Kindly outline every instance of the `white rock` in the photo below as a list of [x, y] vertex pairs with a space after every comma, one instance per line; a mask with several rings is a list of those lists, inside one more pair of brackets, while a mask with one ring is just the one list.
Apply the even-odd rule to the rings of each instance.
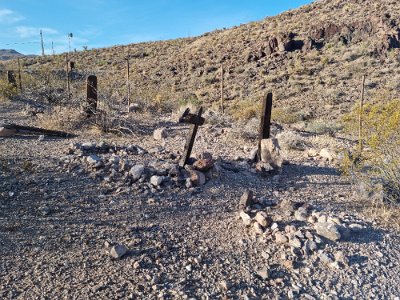
[[335, 153], [334, 153], [328, 149], [327, 148], [323, 148], [323, 150], [322, 148], [319, 154], [320, 156], [321, 157], [329, 161], [333, 161], [334, 160], [336, 156]]
[[98, 162], [102, 161], [101, 160], [101, 158], [96, 155], [93, 154], [93, 155], [88, 156], [87, 159], [86, 159], [89, 164], [94, 165]]
[[133, 167], [132, 167], [129, 172], [133, 180], [135, 181], [139, 180], [142, 175], [144, 171], [144, 165], [137, 165]]
[[250, 215], [249, 215], [243, 211], [241, 211], [240, 214], [240, 216], [243, 222], [246, 226], [249, 226], [251, 223], [251, 219]]
[[154, 131], [153, 136], [155, 140], [162, 140], [166, 138], [167, 138], [167, 132], [166, 128], [159, 128]]
[[164, 179], [163, 176], [159, 176], [155, 175], [150, 178], [150, 183], [154, 186], [160, 186], [162, 183]]

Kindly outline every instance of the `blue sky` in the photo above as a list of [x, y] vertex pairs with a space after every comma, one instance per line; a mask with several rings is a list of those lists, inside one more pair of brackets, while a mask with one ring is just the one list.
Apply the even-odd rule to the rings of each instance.
[[311, 0], [130, 0], [0, 0], [0, 49], [14, 49], [25, 54], [40, 54], [40, 28], [43, 32], [46, 54], [52, 54], [52, 41], [56, 53], [68, 51], [68, 33], [73, 33], [71, 49], [82, 50], [85, 45], [90, 49], [115, 45], [158, 40], [170, 39], [180, 37], [196, 36], [206, 32], [262, 19], [312, 2]]

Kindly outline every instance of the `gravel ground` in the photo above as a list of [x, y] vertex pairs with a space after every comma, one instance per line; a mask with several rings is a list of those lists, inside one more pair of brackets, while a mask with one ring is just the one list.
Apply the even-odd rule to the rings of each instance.
[[[294, 151], [286, 153], [287, 162], [280, 173], [263, 176], [256, 174], [245, 160], [255, 143], [234, 135], [241, 129], [234, 126], [206, 125], [200, 129], [195, 151], [212, 153], [219, 173], [199, 188], [175, 185], [172, 180], [159, 186], [151, 186], [145, 181], [127, 184], [120, 176], [110, 182], [107, 176], [95, 172], [82, 163], [87, 155], [98, 155], [102, 160], [109, 159], [109, 154], [70, 152], [71, 143], [104, 142], [123, 148], [136, 144], [146, 152], [120, 154], [134, 164], [177, 163], [183, 148], [187, 127], [178, 125], [167, 118], [148, 119], [136, 116], [142, 132], [134, 136], [93, 135], [81, 133], [79, 137], [68, 140], [22, 136], [0, 139], [0, 299], [7, 299], [399, 299], [400, 291], [399, 234], [360, 214], [360, 203], [354, 201], [352, 185], [339, 175], [333, 163], [317, 157], [305, 157], [304, 152]], [[296, 216], [296, 208], [292, 211], [284, 208], [283, 203], [305, 204], [309, 206], [309, 217], [327, 217], [349, 231], [336, 242], [317, 234], [314, 228], [320, 221], [299, 220]], [[277, 229], [266, 228], [264, 233], [257, 233], [251, 225], [247, 227], [239, 216], [239, 201], [245, 190], [252, 190], [258, 202], [246, 210], [250, 216], [264, 210], [277, 225]], [[22, 104], [14, 103], [9, 106], [0, 108], [0, 118], [24, 124], [34, 124], [35, 120], [21, 113]], [[316, 241], [318, 248], [308, 253], [297, 253], [305, 247], [307, 237], [299, 238], [302, 247], [293, 246], [294, 237], [290, 225], [296, 231], [295, 236], [311, 233], [310, 241]], [[160, 141], [153, 140], [153, 130], [167, 125], [168, 137]], [[127, 250], [119, 260], [109, 256], [114, 245], [123, 245]], [[276, 240], [277, 231], [286, 234], [290, 241], [280, 245]], [[72, 168], [63, 162], [68, 152], [77, 167]], [[268, 201], [278, 206], [266, 205]]]

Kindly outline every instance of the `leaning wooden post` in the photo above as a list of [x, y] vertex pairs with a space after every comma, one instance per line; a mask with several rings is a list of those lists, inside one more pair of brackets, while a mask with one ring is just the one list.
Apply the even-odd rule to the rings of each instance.
[[259, 133], [258, 155], [258, 159], [261, 160], [261, 140], [266, 139], [270, 138], [270, 130], [271, 120], [273, 93], [268, 93], [266, 97], [263, 98], [262, 110], [260, 126]]
[[23, 91], [22, 88], [22, 82], [21, 67], [20, 60], [18, 57], [18, 71], [19, 85], [20, 93], [21, 95]]
[[128, 112], [130, 112], [131, 97], [130, 80], [130, 67], [129, 54], [127, 58], [126, 57], [127, 63], [126, 75], [127, 85], [127, 90], [128, 108]]
[[98, 98], [97, 91], [97, 77], [94, 75], [89, 75], [87, 78], [87, 92], [86, 107], [85, 111], [88, 116], [94, 115], [97, 109], [97, 102]]
[[221, 66], [220, 72], [221, 78], [221, 84], [220, 89], [221, 97], [220, 101], [221, 109], [222, 113], [224, 113], [224, 69], [222, 64]]
[[66, 60], [66, 73], [67, 89], [67, 93], [68, 95], [67, 96], [69, 101], [71, 95], [70, 94], [70, 84], [69, 67], [69, 61], [68, 52], [65, 56]]
[[192, 114], [190, 113], [190, 109], [187, 109], [179, 120], [180, 123], [184, 123], [191, 124], [191, 131], [187, 139], [185, 146], [183, 155], [181, 160], [179, 164], [182, 168], [187, 164], [190, 162], [190, 158], [193, 147], [198, 129], [198, 127], [204, 124], [205, 120], [202, 116], [203, 109], [201, 106], [197, 114], [198, 115]]
[[363, 143], [362, 139], [363, 139], [362, 133], [363, 123], [363, 115], [364, 107], [363, 109], [364, 103], [365, 84], [366, 76], [364, 75], [362, 79], [361, 96], [360, 106], [359, 117], [359, 124], [358, 143], [358, 152], [360, 156], [363, 150]]
[[8, 72], [7, 70], [7, 75], [8, 83], [14, 87], [16, 90], [17, 88], [17, 84], [15, 76], [14, 71], [9, 70]]

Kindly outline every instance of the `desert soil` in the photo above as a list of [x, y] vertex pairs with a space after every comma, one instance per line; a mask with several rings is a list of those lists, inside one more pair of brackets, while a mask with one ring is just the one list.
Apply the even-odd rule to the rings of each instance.
[[[109, 134], [100, 135], [84, 131], [72, 139], [45, 138], [39, 141], [37, 136], [19, 136], [0, 139], [0, 299], [400, 299], [400, 241], [398, 232], [384, 227], [362, 213], [362, 203], [355, 201], [353, 185], [338, 172], [334, 161], [328, 161], [317, 155], [309, 158], [306, 151], [285, 151], [287, 162], [279, 173], [259, 175], [246, 160], [257, 141], [234, 135], [243, 128], [231, 123], [205, 125], [200, 128], [194, 152], [211, 152], [217, 166], [216, 171], [206, 184], [199, 187], [178, 186], [170, 178], [159, 186], [152, 186], [145, 175], [139, 182], [125, 182], [122, 176], [89, 169], [84, 161], [88, 155], [96, 155], [104, 160], [117, 156], [133, 165], [153, 165], [156, 173], [165, 174], [162, 164], [177, 164], [182, 151], [189, 126], [177, 124], [170, 116], [153, 117], [131, 114], [139, 130], [134, 129], [134, 135], [120, 137]], [[239, 215], [239, 201], [245, 190], [252, 190], [259, 203], [247, 209], [250, 215], [263, 210], [272, 218], [275, 228], [265, 228], [265, 233], [257, 233], [252, 225], [246, 227]], [[311, 216], [326, 218], [348, 230], [335, 242], [317, 234], [313, 228], [319, 221], [309, 221]], [[0, 108], [0, 119], [20, 124], [35, 125], [35, 119], [24, 114], [24, 104], [16, 102]], [[89, 142], [109, 144], [126, 150], [129, 145], [146, 151], [108, 153], [80, 152], [70, 143], [81, 144]], [[304, 203], [310, 216], [301, 222], [294, 210], [282, 208], [283, 203]], [[116, 245], [126, 247], [127, 252], [118, 259], [112, 257], [109, 250]], [[160, 141], [153, 138], [153, 130], [165, 126], [168, 136]], [[277, 232], [288, 235], [291, 241], [280, 244], [276, 241]], [[312, 251], [301, 251], [310, 240], [318, 246]], [[309, 136], [310, 140], [318, 153], [319, 145]], [[332, 143], [342, 143], [337, 139], [325, 137]], [[72, 167], [65, 160], [73, 161]]]

